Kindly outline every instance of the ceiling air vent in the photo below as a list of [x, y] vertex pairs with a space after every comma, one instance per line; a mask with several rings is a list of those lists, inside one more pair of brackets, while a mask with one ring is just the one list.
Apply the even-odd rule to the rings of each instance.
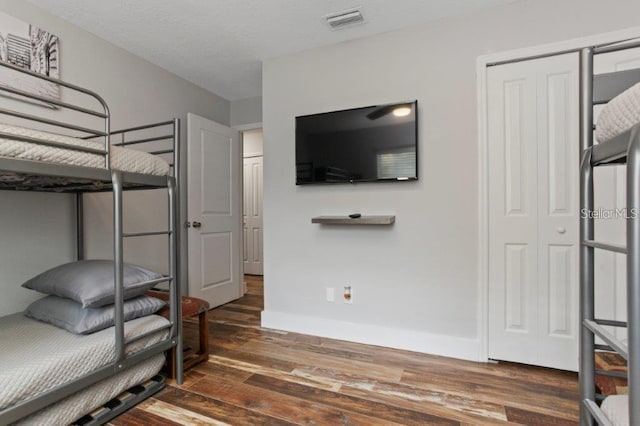
[[326, 21], [331, 28], [335, 30], [340, 29], [357, 24], [364, 22], [364, 18], [362, 12], [357, 8], [355, 8], [330, 14], [325, 16]]

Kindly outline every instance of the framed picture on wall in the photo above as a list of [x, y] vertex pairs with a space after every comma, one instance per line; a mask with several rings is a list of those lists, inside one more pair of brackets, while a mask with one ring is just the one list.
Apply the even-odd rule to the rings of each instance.
[[[4, 13], [0, 12], [0, 60], [52, 78], [59, 78], [60, 67], [59, 56], [59, 41], [58, 37], [44, 30]], [[60, 100], [60, 87], [56, 84], [16, 72], [0, 65], [0, 84], [38, 95]]]

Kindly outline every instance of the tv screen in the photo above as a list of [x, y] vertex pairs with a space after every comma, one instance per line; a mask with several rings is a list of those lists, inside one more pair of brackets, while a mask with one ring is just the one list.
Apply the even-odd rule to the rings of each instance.
[[296, 117], [296, 184], [318, 184], [417, 180], [417, 100], [392, 104], [360, 108]]

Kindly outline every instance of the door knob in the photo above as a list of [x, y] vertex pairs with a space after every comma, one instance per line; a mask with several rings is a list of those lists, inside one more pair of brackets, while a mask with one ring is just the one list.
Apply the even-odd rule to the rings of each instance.
[[192, 225], [194, 229], [195, 228], [201, 228], [202, 224], [201, 223], [197, 221], [193, 221]]
[[556, 229], [559, 234], [563, 234], [566, 233], [566, 228], [562, 227], [559, 227]]

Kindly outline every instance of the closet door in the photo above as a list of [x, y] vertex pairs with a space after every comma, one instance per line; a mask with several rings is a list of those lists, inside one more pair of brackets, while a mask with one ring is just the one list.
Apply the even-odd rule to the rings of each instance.
[[536, 105], [537, 77], [534, 68], [523, 62], [488, 69], [489, 137], [489, 230], [490, 234], [489, 333], [489, 358], [516, 361], [529, 364], [536, 364], [538, 324], [537, 317], [538, 246], [537, 237], [538, 212], [537, 207], [537, 140]]
[[244, 157], [244, 176], [243, 183], [244, 187], [243, 194], [244, 198], [243, 205], [243, 233], [244, 273], [252, 275], [263, 275], [263, 219], [262, 215], [263, 197], [263, 156]]
[[538, 288], [538, 365], [574, 371], [578, 369], [579, 298], [579, 169], [580, 157], [579, 136], [578, 77], [579, 61], [577, 53], [537, 61], [538, 86], [537, 110], [538, 180], [538, 269], [539, 273]]
[[578, 272], [577, 244], [578, 240], [578, 128], [577, 55], [572, 54], [494, 67], [488, 70], [489, 150], [489, 358], [573, 370], [577, 370], [578, 294], [577, 282]]

